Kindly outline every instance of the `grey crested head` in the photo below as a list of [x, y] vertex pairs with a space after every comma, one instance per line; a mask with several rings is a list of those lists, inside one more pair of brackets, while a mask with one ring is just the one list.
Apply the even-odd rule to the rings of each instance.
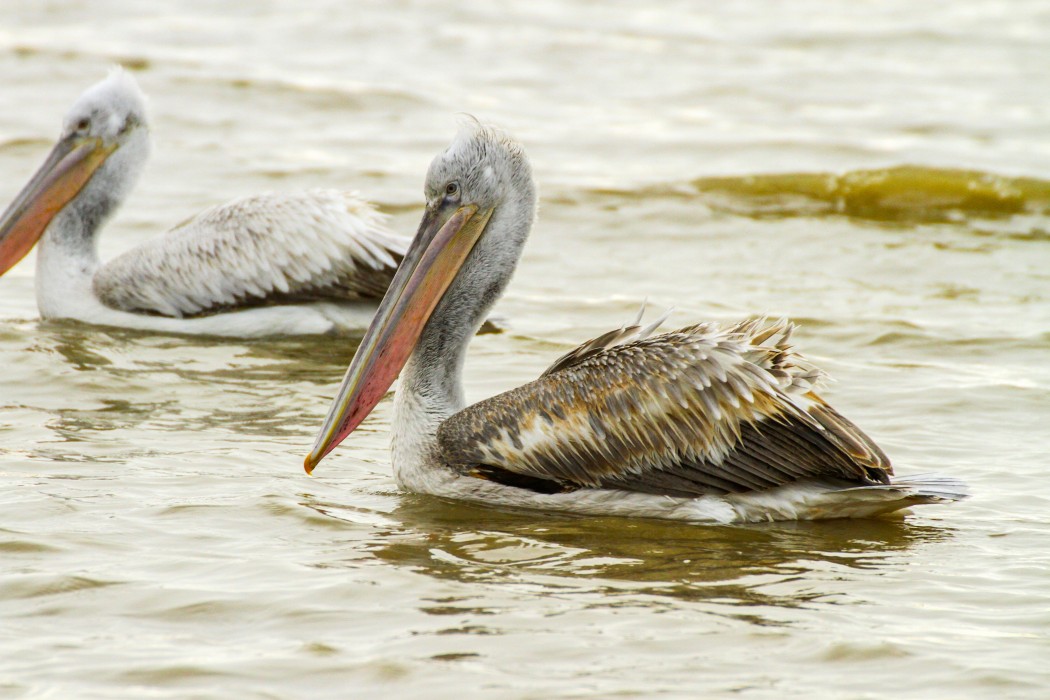
[[148, 129], [148, 119], [146, 98], [130, 73], [120, 66], [115, 66], [104, 79], [85, 90], [73, 104], [63, 120], [63, 136], [76, 134], [98, 137], [108, 144], [123, 144], [140, 129]]
[[434, 158], [427, 173], [424, 192], [429, 205], [450, 194], [449, 187], [453, 186], [461, 203], [478, 205], [481, 209], [498, 208], [509, 205], [520, 215], [535, 216], [536, 189], [529, 160], [522, 145], [497, 127], [484, 124], [472, 116], [464, 115], [459, 131], [448, 147]]
[[81, 221], [74, 228], [93, 232], [127, 196], [136, 183], [150, 152], [149, 127], [146, 97], [128, 71], [118, 66], [110, 70], [106, 78], [91, 86], [80, 95], [64, 117], [60, 141], [80, 141], [96, 138], [101, 147], [110, 152], [82, 189], [68, 215]]
[[523, 146], [500, 128], [482, 123], [472, 116], [465, 116], [456, 135], [448, 147], [432, 160], [425, 182], [425, 194], [428, 208], [435, 208], [452, 199], [460, 206], [473, 205], [492, 213], [488, 224], [439, 307], [441, 313], [453, 317], [465, 313], [469, 319], [468, 325], [480, 324], [510, 280], [536, 216], [537, 192], [530, 163]]
[[[352, 360], [332, 406], [304, 466], [309, 471], [364, 420], [400, 373], [402, 385], [397, 395], [422, 397], [423, 421], [439, 421], [463, 405], [460, 377], [467, 345], [511, 278], [536, 214], [536, 190], [528, 160], [521, 145], [500, 130], [471, 119], [466, 120], [453, 142], [432, 161], [425, 182], [426, 205], [418, 230]], [[429, 433], [414, 431], [423, 438]]]
[[132, 77], [121, 68], [114, 68], [106, 78], [83, 92], [68, 111], [58, 140], [39, 168], [0, 216], [0, 276], [16, 264], [42, 239], [45, 247], [56, 246], [77, 252], [87, 263], [85, 270], [95, 265], [95, 237], [103, 222], [125, 198], [135, 183], [149, 153], [149, 142], [145, 98]]

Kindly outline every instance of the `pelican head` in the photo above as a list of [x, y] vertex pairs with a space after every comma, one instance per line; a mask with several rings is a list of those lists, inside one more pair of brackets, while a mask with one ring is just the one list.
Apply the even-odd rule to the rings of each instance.
[[469, 119], [449, 146], [432, 161], [425, 182], [426, 208], [417, 233], [353, 359], [305, 466], [308, 472], [363, 421], [381, 399], [411, 355], [427, 338], [469, 340], [509, 281], [535, 217], [537, 196], [529, 162], [521, 145], [497, 129]]
[[60, 213], [78, 219], [63, 229], [72, 233], [93, 235], [103, 221], [123, 199], [134, 184], [149, 153], [148, 128], [145, 97], [129, 73], [120, 67], [113, 69], [107, 77], [82, 93], [64, 118], [60, 137], [42, 165], [0, 218], [0, 276], [20, 261], [40, 238]]

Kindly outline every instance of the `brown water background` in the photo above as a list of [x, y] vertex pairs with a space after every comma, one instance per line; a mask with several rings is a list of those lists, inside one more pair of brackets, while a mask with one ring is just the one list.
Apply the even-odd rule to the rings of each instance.
[[299, 467], [354, 347], [344, 338], [228, 342], [102, 329], [37, 320], [31, 257], [0, 282], [0, 698], [714, 697], [757, 698], [1045, 698], [1050, 692], [1050, 285], [1050, 5], [1043, 1], [731, 2], [166, 2], [6, 0], [0, 8], [0, 201], [8, 203], [42, 159], [71, 100], [117, 61], [131, 68], [151, 99], [155, 154], [139, 186], [101, 240], [105, 259], [225, 198], [260, 191], [335, 185], [360, 190], [389, 212], [395, 228], [414, 232], [426, 165], [455, 132], [457, 111], [501, 123], [527, 144], [542, 191], [541, 218], [500, 312], [511, 331], [476, 339], [468, 362], [468, 397], [481, 398], [529, 379], [570, 346], [630, 319], [641, 302], [677, 308], [669, 324], [770, 313], [799, 321], [798, 345], [838, 379], [827, 395], [886, 448], [901, 473], [948, 472], [968, 480], [975, 497], [952, 507], [918, 509], [904, 520], [707, 527], [482, 509], [399, 492], [390, 477], [388, 403], [310, 479]]

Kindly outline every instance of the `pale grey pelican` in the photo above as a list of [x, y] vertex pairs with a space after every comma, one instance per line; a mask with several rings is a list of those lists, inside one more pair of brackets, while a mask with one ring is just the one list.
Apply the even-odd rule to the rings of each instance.
[[43, 318], [68, 318], [91, 323], [158, 331], [243, 337], [283, 334], [308, 334], [365, 329], [409, 241], [388, 231], [382, 215], [354, 193], [332, 190], [249, 196], [203, 212], [197, 217], [101, 265], [95, 241], [100, 228], [130, 192], [150, 152], [145, 98], [131, 75], [119, 67], [79, 97], [64, 119], [61, 136], [44, 163], [0, 218], [0, 276], [13, 266], [39, 241], [35, 280], [38, 308]]
[[726, 523], [770, 520], [873, 516], [918, 504], [953, 501], [965, 497], [965, 486], [954, 478], [933, 476], [894, 479], [888, 458], [868, 437], [815, 393], [814, 385], [823, 375], [789, 347], [790, 323], [757, 319], [727, 326], [704, 322], [657, 336], [635, 324], [600, 336], [563, 356], [533, 382], [465, 408], [460, 376], [469, 338], [510, 279], [536, 214], [537, 195], [528, 158], [520, 145], [492, 127], [471, 124], [431, 164], [425, 183], [426, 209], [418, 231], [349, 368], [305, 466], [310, 471], [369, 414], [400, 371], [401, 380], [394, 399], [392, 459], [395, 478], [402, 487], [417, 492], [495, 504], [603, 515], [625, 515]]

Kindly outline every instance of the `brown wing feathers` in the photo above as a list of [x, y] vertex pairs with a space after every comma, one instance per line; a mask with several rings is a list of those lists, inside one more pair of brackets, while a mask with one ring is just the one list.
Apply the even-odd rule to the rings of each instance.
[[793, 326], [783, 321], [752, 320], [724, 329], [714, 324], [701, 324], [651, 338], [640, 338], [637, 325], [606, 334], [563, 356], [536, 381], [463, 410], [445, 421], [437, 436], [449, 465], [480, 477], [546, 492], [584, 488], [609, 488], [678, 496], [763, 490], [806, 478], [845, 480], [859, 483], [888, 482], [889, 460], [870, 439], [811, 390], [822, 374], [800, 359], [787, 343]]

